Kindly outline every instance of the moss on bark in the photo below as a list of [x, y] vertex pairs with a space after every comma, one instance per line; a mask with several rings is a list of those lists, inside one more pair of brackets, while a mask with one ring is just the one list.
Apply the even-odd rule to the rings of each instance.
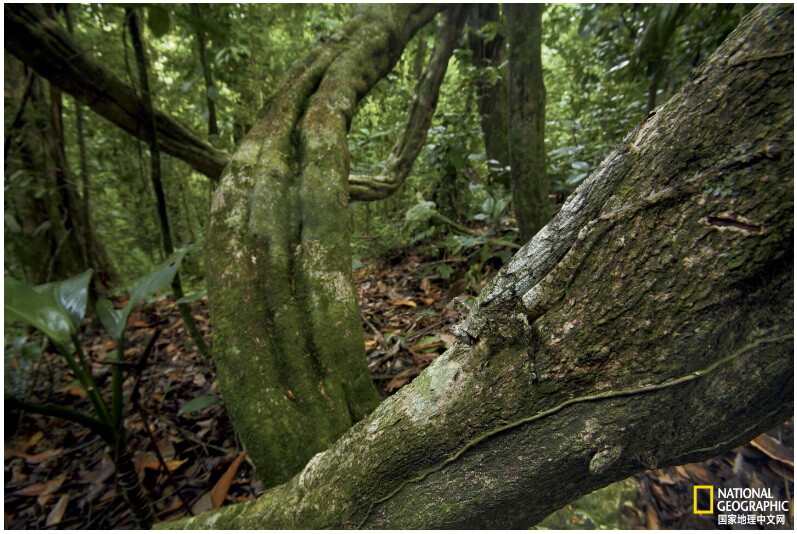
[[345, 136], [357, 103], [378, 80], [392, 68], [410, 37], [440, 8], [405, 5], [361, 8], [349, 23], [334, 31], [289, 72], [269, 103], [264, 116], [254, 126], [232, 158], [214, 197], [208, 243], [210, 304], [214, 325], [214, 345], [220, 382], [234, 424], [267, 486], [283, 482], [296, 473], [314, 454], [331, 446], [342, 433], [376, 406], [379, 400], [367, 371], [359, 313], [351, 271], [347, 208], [349, 159]]

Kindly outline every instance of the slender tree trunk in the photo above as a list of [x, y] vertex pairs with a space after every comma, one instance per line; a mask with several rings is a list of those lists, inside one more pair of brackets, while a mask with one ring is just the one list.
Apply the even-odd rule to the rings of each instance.
[[387, 159], [382, 174], [375, 176], [349, 175], [349, 195], [360, 200], [374, 200], [390, 196], [401, 186], [411, 170], [415, 160], [425, 144], [428, 130], [435, 112], [440, 90], [450, 59], [464, 23], [465, 8], [460, 7], [450, 9], [441, 15], [435, 34], [435, 44], [431, 57], [423, 70], [416, 86], [404, 126]]
[[[174, 251], [164, 191], [161, 179], [161, 171], [160, 152], [157, 141], [157, 136], [147, 72], [147, 60], [136, 9], [127, 8], [126, 16], [137, 61], [142, 95], [144, 121], [148, 136], [151, 161], [151, 179], [156, 198], [156, 203], [163, 242], [163, 246], [166, 256], [171, 255]], [[187, 330], [192, 340], [201, 354], [207, 358], [211, 357], [210, 350], [198, 329], [191, 313], [190, 307], [186, 304], [177, 304]], [[181, 298], [183, 294], [179, 273], [174, 276], [172, 288], [177, 299]]]
[[34, 134], [37, 138], [30, 147], [35, 153], [31, 159], [33, 166], [28, 168], [39, 175], [46, 191], [41, 198], [49, 225], [39, 226], [38, 230], [50, 235], [50, 255], [40, 259], [40, 281], [68, 278], [84, 270], [85, 266], [82, 248], [79, 242], [74, 219], [74, 198], [68, 189], [64, 174], [64, 165], [59, 152], [58, 129], [54, 122], [53, 101], [48, 102], [45, 93], [45, 80], [37, 79], [34, 83], [31, 98], [34, 110], [34, 122], [32, 126], [37, 130]]
[[793, 213], [793, 5], [758, 6], [677, 95], [636, 127], [576, 191], [553, 220], [517, 253], [482, 292], [472, 313], [457, 329], [462, 340], [328, 450], [313, 457], [300, 474], [249, 503], [231, 506], [166, 526], [194, 528], [527, 528], [579, 496], [643, 470], [704, 460], [739, 445], [793, 415], [794, 218]]
[[[219, 132], [216, 114], [215, 97], [211, 93], [216, 90], [213, 82], [211, 69], [206, 57], [206, 50], [207, 46], [204, 32], [199, 27], [196, 30], [197, 43], [205, 84], [208, 113], [208, 125], [209, 139], [212, 144], [218, 145], [219, 141]], [[202, 19], [200, 5], [195, 3], [190, 4], [193, 16], [198, 20]]]
[[294, 475], [314, 454], [331, 446], [350, 426], [374, 409], [379, 400], [366, 366], [363, 337], [351, 267], [348, 203], [349, 158], [345, 136], [358, 102], [394, 66], [407, 42], [441, 7], [400, 4], [391, 6], [359, 5], [353, 18], [322, 42], [293, 67], [275, 93], [263, 115], [240, 144], [215, 193], [207, 242], [208, 280], [218, 375], [225, 401], [240, 436], [266, 485], [284, 482]]
[[545, 165], [544, 130], [545, 124], [545, 90], [542, 73], [541, 50], [542, 29], [541, 24], [543, 4], [506, 4], [507, 35], [510, 43], [509, 56], [509, 152], [513, 203], [522, 241], [526, 241], [548, 222], [551, 213], [548, 197], [548, 184]]
[[[89, 259], [89, 263], [97, 275], [96, 279], [106, 287], [110, 287], [112, 281], [116, 277], [112, 262], [108, 256], [105, 248], [95, 232], [91, 217], [90, 203], [91, 181], [88, 169], [88, 159], [84, 133], [83, 110], [79, 101], [74, 99], [76, 132], [79, 157], [79, 166], [81, 178], [81, 196], [78, 208], [83, 226], [82, 231], [82, 240], [86, 255]], [[65, 13], [68, 32], [73, 34], [73, 25], [72, 14], [69, 4], [64, 4], [63, 8]]]
[[[479, 69], [494, 69], [500, 72], [497, 80], [491, 81], [486, 77], [481, 78], [476, 88], [478, 107], [480, 116], [486, 155], [488, 159], [497, 161], [501, 169], [509, 166], [508, 127], [508, 70], [504, 64], [506, 60], [506, 43], [503, 31], [498, 31], [491, 40], [479, 32], [487, 24], [501, 23], [498, 4], [476, 4], [471, 7], [468, 22], [472, 29], [469, 35], [469, 45], [473, 53], [473, 64]], [[500, 171], [494, 174], [494, 179], [508, 188], [510, 187], [509, 172]]]

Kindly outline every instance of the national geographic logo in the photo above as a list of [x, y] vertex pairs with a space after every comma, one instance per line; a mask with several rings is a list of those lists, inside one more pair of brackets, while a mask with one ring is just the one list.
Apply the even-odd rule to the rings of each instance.
[[693, 486], [693, 514], [714, 514], [716, 509], [718, 525], [743, 525], [747, 526], [760, 525], [786, 525], [786, 515], [789, 511], [789, 501], [774, 499], [772, 488], [718, 488], [715, 496], [715, 487], [710, 485]]
[[695, 485], [693, 489], [693, 514], [714, 514], [714, 487], [710, 485], [699, 486]]

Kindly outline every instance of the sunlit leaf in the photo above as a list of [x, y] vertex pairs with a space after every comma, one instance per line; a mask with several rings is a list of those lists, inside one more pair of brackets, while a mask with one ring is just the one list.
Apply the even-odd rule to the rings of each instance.
[[89, 269], [81, 274], [66, 280], [41, 285], [34, 288], [35, 291], [42, 294], [51, 292], [67, 312], [75, 328], [79, 328], [81, 322], [85, 314], [88, 298], [90, 280], [93, 273], [93, 269]]
[[184, 296], [177, 300], [174, 304], [185, 304], [197, 301], [201, 299], [206, 296], [208, 292], [207, 289], [205, 289], [192, 294]]
[[108, 332], [114, 340], [120, 340], [123, 332], [123, 311], [114, 308], [112, 303], [105, 299], [100, 299], [95, 303], [95, 308], [99, 319], [103, 326]]

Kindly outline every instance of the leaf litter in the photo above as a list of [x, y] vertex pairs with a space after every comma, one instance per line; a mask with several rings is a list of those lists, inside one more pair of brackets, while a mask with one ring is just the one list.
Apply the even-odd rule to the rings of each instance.
[[[157, 328], [164, 329], [139, 383], [141, 404], [147, 416], [146, 424], [135, 409], [124, 420], [138, 474], [155, 507], [159, 520], [169, 520], [256, 498], [264, 489], [239, 442], [225, 408], [213, 366], [194, 350], [174, 302], [162, 299], [133, 314], [126, 355], [132, 363]], [[468, 258], [430, 255], [418, 248], [393, 250], [378, 261], [355, 269], [368, 365], [378, 391], [384, 399], [412, 381], [419, 373], [456, 341], [450, 329], [460, 319], [451, 300], [474, 296], [501, 265], [484, 264], [479, 283], [468, 282], [464, 276]], [[75, 528], [135, 528], [135, 523], [120, 493], [116, 492], [113, 465], [101, 440], [79, 425], [35, 414], [27, 414], [17, 419], [7, 417], [5, 435], [5, 527], [9, 529]], [[765, 484], [781, 495], [793, 496], [793, 418], [747, 445], [702, 463], [649, 471], [636, 476], [640, 489], [631, 528], [708, 528], [706, 517], [691, 514], [692, 485]], [[53, 402], [81, 411], [90, 411], [85, 395], [57, 352], [44, 353], [31, 400]], [[91, 319], [85, 320], [84, 348], [101, 385], [110, 381], [111, 369], [105, 362], [117, 344]], [[206, 296], [188, 304], [207, 342], [212, 340]], [[125, 381], [125, 395], [132, 392], [133, 380]], [[157, 449], [167, 465], [162, 466], [153, 447]], [[446, 269], [429, 269], [442, 264]]]

